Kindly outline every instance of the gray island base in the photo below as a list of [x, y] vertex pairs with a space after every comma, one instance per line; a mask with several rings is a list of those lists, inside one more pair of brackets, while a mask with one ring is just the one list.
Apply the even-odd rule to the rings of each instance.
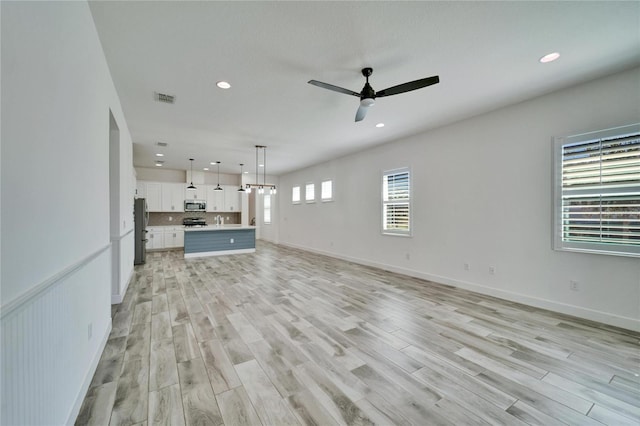
[[248, 253], [255, 252], [255, 226], [227, 225], [217, 226], [213, 226], [186, 228], [184, 238], [184, 257], [188, 258]]

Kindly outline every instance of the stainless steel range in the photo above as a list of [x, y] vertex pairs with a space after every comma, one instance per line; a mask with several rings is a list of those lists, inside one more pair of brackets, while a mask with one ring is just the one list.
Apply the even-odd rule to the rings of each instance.
[[193, 217], [191, 218], [184, 218], [183, 221], [183, 225], [186, 226], [192, 227], [199, 226], [206, 226], [207, 224], [204, 218], [200, 217]]

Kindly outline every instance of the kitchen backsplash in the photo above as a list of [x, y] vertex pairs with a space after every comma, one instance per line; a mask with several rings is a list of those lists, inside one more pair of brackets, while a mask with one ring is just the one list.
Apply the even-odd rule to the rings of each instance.
[[221, 215], [224, 219], [224, 224], [241, 224], [241, 213], [238, 212], [234, 213], [213, 213], [215, 212], [199, 213], [194, 212], [186, 213], [171, 213], [149, 212], [149, 222], [148, 226], [161, 226], [182, 225], [183, 218], [188, 217], [204, 217], [207, 223], [211, 225], [216, 223], [216, 216]]

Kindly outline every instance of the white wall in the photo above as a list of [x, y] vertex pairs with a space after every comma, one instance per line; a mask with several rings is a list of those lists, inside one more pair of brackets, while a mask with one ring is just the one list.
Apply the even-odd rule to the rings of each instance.
[[[62, 424], [74, 421], [110, 329], [111, 258], [109, 206], [109, 110], [113, 113], [120, 132], [120, 231], [115, 234], [124, 235], [132, 228], [132, 198], [131, 139], [88, 6], [85, 2], [1, 2], [2, 76], [1, 234], [2, 376], [2, 424]], [[121, 246], [122, 276], [129, 276], [132, 266], [132, 248]]]
[[[637, 122], [640, 115], [640, 104], [636, 95], [640, 90], [640, 69], [634, 69], [479, 116], [441, 128], [289, 174], [280, 177], [280, 242], [500, 297], [625, 327], [640, 330], [640, 260], [631, 258], [552, 251], [551, 238], [551, 141], [553, 136], [575, 134]], [[411, 166], [413, 185], [413, 238], [381, 236], [381, 171], [405, 166]], [[317, 185], [326, 178], [334, 179], [335, 202], [291, 205], [291, 187], [313, 181]], [[569, 280], [579, 280], [580, 292], [569, 291]], [[488, 273], [489, 265], [496, 268], [495, 276]], [[463, 267], [465, 261], [472, 266], [468, 272]]]

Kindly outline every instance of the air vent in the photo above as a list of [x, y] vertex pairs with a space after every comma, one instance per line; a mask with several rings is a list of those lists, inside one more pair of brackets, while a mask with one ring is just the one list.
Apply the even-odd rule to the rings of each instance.
[[161, 93], [157, 92], [155, 92], [155, 97], [158, 102], [162, 102], [172, 104], [174, 104], [175, 100], [175, 96]]
[[167, 147], [168, 145], [167, 143], [163, 142], [156, 142], [156, 145], [160, 147]]

